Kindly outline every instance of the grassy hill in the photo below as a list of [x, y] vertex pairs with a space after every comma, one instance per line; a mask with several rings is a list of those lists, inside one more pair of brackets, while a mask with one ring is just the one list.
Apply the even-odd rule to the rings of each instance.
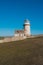
[[0, 44], [0, 65], [43, 65], [43, 35], [42, 37], [38, 37], [31, 39], [25, 39], [27, 40], [13, 42]]

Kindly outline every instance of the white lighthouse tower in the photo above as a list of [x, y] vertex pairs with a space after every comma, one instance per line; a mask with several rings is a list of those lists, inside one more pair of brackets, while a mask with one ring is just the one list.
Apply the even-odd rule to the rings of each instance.
[[27, 18], [24, 22], [25, 22], [24, 25], [24, 32], [25, 36], [30, 36], [31, 35], [30, 28], [30, 22]]

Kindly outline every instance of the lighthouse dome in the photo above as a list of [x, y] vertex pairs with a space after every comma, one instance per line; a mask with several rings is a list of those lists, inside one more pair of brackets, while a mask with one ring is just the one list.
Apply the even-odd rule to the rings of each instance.
[[27, 18], [24, 22], [26, 23], [23, 24], [30, 24], [30, 22]]

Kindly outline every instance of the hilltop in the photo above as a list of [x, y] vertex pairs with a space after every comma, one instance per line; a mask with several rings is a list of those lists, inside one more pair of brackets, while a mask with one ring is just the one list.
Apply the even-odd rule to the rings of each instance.
[[29, 38], [24, 40], [12, 42], [7, 43], [9, 42], [0, 44], [0, 65], [43, 65], [43, 36], [39, 36], [35, 38], [30, 38], [32, 39]]

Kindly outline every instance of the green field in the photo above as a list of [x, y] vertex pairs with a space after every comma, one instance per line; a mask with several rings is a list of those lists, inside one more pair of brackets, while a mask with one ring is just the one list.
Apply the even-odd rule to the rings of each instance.
[[0, 44], [0, 65], [43, 65], [43, 37], [36, 37], [38, 38], [28, 39], [20, 41], [13, 42]]

